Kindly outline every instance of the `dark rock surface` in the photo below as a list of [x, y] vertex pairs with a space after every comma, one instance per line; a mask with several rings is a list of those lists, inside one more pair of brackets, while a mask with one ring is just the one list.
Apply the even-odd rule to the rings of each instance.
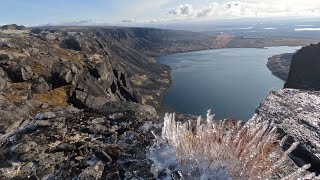
[[288, 77], [291, 63], [292, 58], [294, 54], [295, 53], [285, 53], [287, 54], [276, 55], [269, 58], [268, 59], [267, 65], [268, 69], [272, 72], [272, 74], [284, 81], [286, 81]]
[[[64, 38], [61, 44], [62, 47], [65, 48], [77, 51], [81, 51], [81, 46], [79, 40], [78, 40], [74, 37], [70, 36], [72, 37], [68, 37]], [[49, 38], [49, 39], [53, 40], [51, 39], [56, 39], [54, 38]], [[48, 34], [46, 37], [48, 40]]]
[[[146, 123], [151, 123], [156, 120], [157, 116], [155, 109], [151, 106], [136, 104], [119, 103], [115, 104], [110, 103], [101, 107], [88, 111], [84, 111], [74, 108], [57, 108], [51, 112], [46, 112], [39, 114], [24, 127], [12, 133], [1, 137], [0, 156], [1, 160], [0, 169], [0, 179], [9, 178], [22, 179], [30, 177], [38, 178], [65, 179], [71, 179], [75, 178], [84, 179], [108, 179], [112, 177], [118, 179], [122, 178], [126, 176], [130, 178], [153, 178], [153, 174], [150, 173], [151, 163], [145, 156], [146, 147], [152, 142], [153, 137], [150, 131], [150, 126], [148, 130], [142, 126]], [[114, 114], [120, 112], [125, 115], [115, 119]]]
[[288, 78], [284, 86], [286, 88], [302, 89], [315, 90], [320, 90], [320, 70], [319, 72], [320, 64], [320, 44], [312, 44], [312, 45], [305, 47], [304, 47], [300, 50], [293, 56], [290, 68], [290, 70]]
[[286, 144], [289, 145], [296, 141], [300, 143], [297, 149], [291, 153], [291, 157], [297, 164], [301, 166], [305, 164], [311, 163], [312, 167], [308, 170], [315, 172], [320, 173], [320, 113], [320, 91], [312, 91], [289, 89], [270, 92], [266, 99], [262, 102], [260, 106], [256, 111], [259, 120], [274, 122], [275, 126], [278, 127], [278, 132], [283, 136], [287, 135], [288, 137]]

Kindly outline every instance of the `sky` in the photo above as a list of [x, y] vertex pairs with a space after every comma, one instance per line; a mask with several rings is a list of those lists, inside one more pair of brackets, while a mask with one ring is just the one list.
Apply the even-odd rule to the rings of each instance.
[[320, 17], [320, 0], [50, 0], [0, 0], [1, 5], [0, 10], [0, 24], [9, 24], [13, 23], [31, 26], [50, 24], [53, 25], [92, 25], [107, 24], [114, 25], [142, 23], [170, 22], [175, 21], [199, 21], [211, 19], [253, 18], [278, 17], [297, 16]]

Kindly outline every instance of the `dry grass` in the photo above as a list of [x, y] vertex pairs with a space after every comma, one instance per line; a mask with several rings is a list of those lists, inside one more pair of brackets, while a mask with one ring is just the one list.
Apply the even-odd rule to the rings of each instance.
[[138, 86], [142, 85], [144, 82], [148, 80], [148, 79], [147, 75], [142, 75], [136, 74], [138, 75], [135, 75], [132, 77], [130, 79], [133, 84], [133, 85]]
[[12, 92], [7, 94], [6, 95], [7, 99], [11, 100], [12, 102], [19, 103], [26, 100], [27, 98], [28, 93], [31, 87], [31, 84], [26, 82], [23, 82], [19, 83], [12, 83], [11, 86]]
[[11, 55], [15, 58], [18, 59], [25, 59], [29, 57], [29, 54], [25, 53], [20, 50], [15, 49], [11, 48], [4, 48], [0, 50], [0, 54], [4, 54]]
[[42, 76], [47, 74], [47, 72], [45, 68], [46, 67], [44, 67], [40, 64], [36, 62], [33, 62], [31, 66], [32, 69], [34, 73], [38, 75], [38, 76]]
[[73, 51], [60, 48], [57, 48], [53, 49], [59, 58], [65, 61], [70, 61], [82, 63], [84, 59], [82, 54], [80, 53], [75, 52]]
[[13, 93], [9, 94], [6, 94], [7, 99], [15, 103], [20, 103], [26, 100], [26, 96], [21, 95]]
[[305, 172], [311, 165], [306, 165], [299, 169], [292, 170], [292, 164], [287, 162], [292, 160], [287, 156], [297, 147], [298, 143], [293, 143], [289, 149], [284, 153], [281, 149], [286, 139], [279, 141], [276, 132], [276, 128], [271, 124], [267, 122], [259, 123], [253, 119], [244, 124], [239, 122], [231, 127], [226, 121], [213, 121], [213, 117], [209, 112], [205, 123], [199, 118], [197, 122], [190, 121], [186, 123], [176, 122], [174, 114], [166, 114], [164, 125], [162, 132], [162, 137], [168, 144], [172, 146], [175, 152], [175, 156], [179, 165], [183, 179], [228, 179], [245, 180], [272, 179], [280, 175], [285, 179], [294, 179], [306, 177], [305, 175], [314, 176], [314, 174], [309, 174]]
[[67, 100], [68, 96], [65, 88], [61, 87], [52, 90], [47, 93], [40, 94], [36, 94], [34, 95], [35, 99], [41, 102], [46, 103], [53, 106], [66, 106], [68, 105]]

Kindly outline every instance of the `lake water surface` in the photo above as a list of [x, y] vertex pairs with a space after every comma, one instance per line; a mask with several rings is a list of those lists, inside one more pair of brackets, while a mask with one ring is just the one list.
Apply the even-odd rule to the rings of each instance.
[[282, 89], [284, 82], [271, 74], [266, 65], [269, 57], [284, 53], [293, 53], [301, 47], [288, 47], [282, 46], [280, 47], [269, 47], [264, 49], [248, 48], [224, 49], [220, 49], [183, 53], [176, 54], [165, 56], [160, 58], [158, 62], [171, 66], [173, 70], [172, 71], [173, 84], [168, 90], [163, 101], [163, 105], [173, 109], [178, 112], [199, 115], [205, 115], [207, 109], [213, 109], [214, 114], [216, 114], [216, 119], [229, 118], [244, 120], [251, 118], [259, 104], [267, 95], [269, 91], [274, 90]]

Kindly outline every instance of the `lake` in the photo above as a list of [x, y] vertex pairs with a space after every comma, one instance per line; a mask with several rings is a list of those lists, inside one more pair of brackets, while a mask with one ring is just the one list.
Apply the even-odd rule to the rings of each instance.
[[280, 47], [268, 47], [263, 49], [251, 48], [242, 48], [220, 49], [209, 50], [176, 54], [160, 57], [158, 62], [168, 65], [172, 67], [172, 74], [173, 84], [168, 90], [162, 102], [164, 107], [172, 108], [178, 112], [197, 115], [205, 115], [208, 109], [212, 109], [217, 119], [232, 118], [245, 121], [251, 118], [259, 104], [267, 95], [269, 91], [282, 89], [284, 82], [271, 74], [266, 65], [269, 57], [284, 53], [293, 53], [301, 47], [290, 47], [282, 46]]

